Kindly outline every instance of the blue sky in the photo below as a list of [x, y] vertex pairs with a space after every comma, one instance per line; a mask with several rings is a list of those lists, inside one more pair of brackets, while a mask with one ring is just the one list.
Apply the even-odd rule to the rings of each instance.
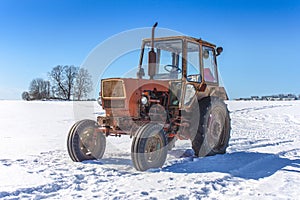
[[[250, 1], [240, 0], [209, 0], [187, 1], [182, 0], [164, 1], [153, 0], [149, 1], [142, 0], [136, 1], [107, 1], [85, 0], [80, 1], [42, 0], [0, 0], [0, 99], [20, 99], [21, 92], [27, 90], [31, 80], [38, 77], [47, 78], [47, 73], [55, 66], [59, 64], [80, 66], [89, 53], [100, 43], [112, 36], [121, 32], [132, 29], [151, 26], [154, 22], [158, 21], [160, 27], [172, 29], [193, 37], [198, 37], [224, 47], [224, 53], [218, 57], [219, 70], [230, 98], [245, 97], [252, 95], [264, 95], [282, 93], [293, 93], [300, 94], [300, 55], [300, 0], [254, 0]], [[133, 63], [137, 65], [138, 57]]]

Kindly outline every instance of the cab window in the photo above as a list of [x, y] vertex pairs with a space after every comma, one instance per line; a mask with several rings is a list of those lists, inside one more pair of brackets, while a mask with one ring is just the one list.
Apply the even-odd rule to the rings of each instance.
[[[153, 77], [154, 80], [174, 80], [181, 79], [182, 77], [182, 40], [176, 39], [172, 40], [171, 38], [171, 40], [167, 40], [155, 41], [154, 44], [154, 50], [156, 53], [156, 72], [154, 76]], [[151, 77], [148, 76], [148, 54], [151, 49], [151, 42], [146, 42], [144, 45], [142, 65], [142, 70], [141, 74], [143, 78], [147, 79]]]
[[217, 76], [216, 67], [215, 58], [214, 49], [210, 47], [203, 46], [203, 53], [202, 51], [203, 62], [204, 80], [207, 82], [212, 82], [216, 83], [217, 81]]
[[201, 82], [200, 63], [200, 57], [199, 59], [200, 52], [199, 54], [200, 49], [199, 44], [188, 42], [187, 45], [187, 80], [191, 82]]

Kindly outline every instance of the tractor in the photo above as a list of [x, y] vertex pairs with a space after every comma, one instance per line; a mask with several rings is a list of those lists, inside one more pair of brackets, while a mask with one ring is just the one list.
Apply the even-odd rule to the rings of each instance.
[[152, 28], [151, 38], [143, 39], [138, 69], [135, 78], [106, 78], [101, 80], [100, 92], [98, 102], [105, 111], [105, 116], [98, 116], [96, 121], [85, 119], [77, 122], [72, 126], [68, 134], [67, 147], [69, 155], [73, 161], [78, 162], [102, 158], [106, 147], [106, 137], [126, 135], [132, 137], [131, 153], [132, 163], [136, 170], [143, 171], [153, 168], [161, 168], [165, 162], [168, 152], [174, 147], [176, 140], [190, 140], [192, 148], [196, 157], [201, 157], [218, 154], [224, 154], [228, 145], [231, 129], [229, 112], [225, 103], [228, 97], [224, 87], [220, 86], [216, 59], [224, 49], [201, 39], [185, 36], [175, 36], [155, 38], [154, 35], [157, 22]]

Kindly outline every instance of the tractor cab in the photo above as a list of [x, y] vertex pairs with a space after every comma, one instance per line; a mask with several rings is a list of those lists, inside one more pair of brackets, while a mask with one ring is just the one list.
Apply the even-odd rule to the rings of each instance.
[[203, 40], [185, 36], [174, 36], [172, 37], [154, 38], [144, 39], [143, 41], [140, 58], [139, 68], [137, 75], [139, 79], [162, 80], [169, 81], [172, 98], [176, 99], [170, 102], [171, 106], [179, 105], [181, 107], [188, 105], [192, 97], [197, 93], [200, 98], [208, 95], [208, 93], [216, 92], [216, 95], [221, 95], [224, 100], [228, 98], [224, 88], [219, 86], [218, 72], [217, 67], [217, 56], [221, 53], [223, 49]]
[[[173, 80], [184, 79], [190, 82], [200, 83], [205, 81], [211, 84], [218, 84], [218, 76], [216, 56], [220, 54], [223, 49], [220, 47], [216, 49], [214, 45], [203, 40], [185, 36], [173, 36], [175, 37], [156, 38], [153, 42], [153, 48], [151, 47], [152, 39], [144, 39], [143, 42], [139, 67], [138, 78], [160, 80]], [[144, 73], [148, 70], [148, 74]], [[151, 62], [155, 60], [155, 63]]]

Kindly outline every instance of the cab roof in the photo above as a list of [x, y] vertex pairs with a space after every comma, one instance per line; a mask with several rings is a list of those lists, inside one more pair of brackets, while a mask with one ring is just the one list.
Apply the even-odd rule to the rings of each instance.
[[[201, 39], [201, 38], [198, 39], [193, 37], [187, 36], [170, 36], [168, 37], [164, 37], [154, 38], [154, 41], [171, 40], [180, 39], [184, 41], [186, 40], [189, 41], [198, 42], [196, 43], [202, 44], [216, 48], [215, 47], [217, 46], [211, 43]], [[143, 42], [151, 42], [151, 38], [145, 38], [147, 39], [143, 39]]]

